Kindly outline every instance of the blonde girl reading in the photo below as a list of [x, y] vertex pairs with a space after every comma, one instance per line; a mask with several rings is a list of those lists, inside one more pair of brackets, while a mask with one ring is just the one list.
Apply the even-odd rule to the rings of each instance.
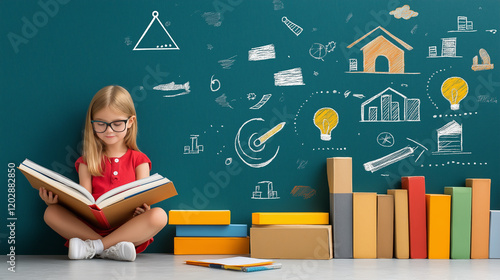
[[[97, 92], [91, 102], [86, 116], [84, 137], [83, 154], [75, 163], [79, 178], [80, 185], [86, 188], [96, 199], [104, 193], [123, 184], [150, 176], [151, 164], [150, 159], [137, 148], [136, 139], [138, 130], [136, 113], [132, 99], [128, 91], [119, 86], [107, 86]], [[151, 208], [147, 203], [136, 209], [130, 220], [117, 228], [105, 229], [97, 228], [80, 219], [67, 209], [58, 204], [58, 197], [45, 189], [40, 188], [40, 196], [48, 206], [44, 215], [46, 224], [63, 237], [69, 240], [66, 244], [69, 248], [68, 255], [70, 259], [90, 259], [95, 256], [117, 260], [134, 261], [137, 253], [143, 252], [153, 240], [153, 237], [167, 224], [167, 215], [162, 208]]]

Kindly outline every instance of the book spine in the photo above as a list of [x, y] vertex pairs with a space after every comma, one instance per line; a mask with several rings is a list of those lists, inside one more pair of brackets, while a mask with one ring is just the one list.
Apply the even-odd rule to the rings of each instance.
[[453, 259], [470, 259], [471, 237], [471, 204], [472, 198], [471, 188], [459, 187], [445, 187], [444, 193], [450, 195], [451, 195], [451, 208], [450, 247], [450, 257]]
[[386, 258], [391, 259], [393, 258], [394, 226], [394, 197], [390, 195], [377, 195], [377, 258]]
[[451, 196], [447, 195], [433, 194], [427, 194], [426, 197], [427, 206], [428, 234], [428, 259], [450, 259], [450, 222], [451, 200]]
[[256, 213], [252, 213], [252, 224], [259, 225], [325, 225], [329, 224], [329, 213], [317, 212], [281, 212], [283, 213], [275, 212], [258, 212]]
[[490, 239], [489, 248], [489, 258], [496, 258], [496, 259], [500, 258], [500, 211], [496, 210], [491, 210], [490, 213], [490, 237], [494, 237]]
[[402, 177], [402, 188], [408, 190], [408, 203], [409, 225], [409, 246], [410, 258], [415, 259], [423, 259], [427, 258], [427, 240], [426, 217], [425, 188], [425, 177], [421, 176], [416, 176], [412, 177]]
[[472, 206], [471, 241], [471, 259], [485, 259], [489, 257], [489, 231], [490, 191], [491, 179], [466, 179], [466, 186], [472, 188]]
[[352, 193], [330, 193], [330, 216], [331, 224], [333, 228], [332, 233], [332, 242], [334, 258], [347, 259], [353, 258], [353, 214]]
[[394, 232], [395, 230], [394, 239], [394, 254], [396, 258], [401, 259], [409, 259], [409, 226], [408, 203], [408, 194], [407, 190], [403, 189], [389, 189], [387, 193], [394, 196], [395, 210], [395, 223]]
[[353, 258], [363, 258], [365, 259], [377, 257], [377, 193], [353, 193]]
[[244, 255], [249, 254], [249, 237], [240, 238], [242, 237], [174, 237], [174, 255], [197, 254], [217, 254], [240, 255]]
[[244, 237], [248, 236], [247, 228], [247, 224], [233, 224], [229, 225], [176, 225], [176, 236], [181, 237]]
[[104, 229], [110, 229], [111, 227], [111, 226], [103, 212], [98, 206], [94, 204], [95, 205], [89, 205], [89, 207], [92, 213], [96, 219], [100, 227]]
[[197, 211], [171, 210], [169, 213], [169, 224], [176, 225], [230, 225], [230, 210], [220, 211], [203, 210]]
[[352, 158], [342, 158], [337, 157], [333, 158], [327, 158], [327, 173], [330, 193], [352, 193]]

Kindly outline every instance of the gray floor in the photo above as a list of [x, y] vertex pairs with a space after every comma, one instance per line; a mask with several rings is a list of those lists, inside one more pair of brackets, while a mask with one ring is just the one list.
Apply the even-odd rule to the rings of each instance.
[[117, 279], [123, 280], [132, 279], [194, 279], [198, 280], [249, 279], [295, 279], [408, 279], [500, 279], [500, 259], [474, 260], [402, 260], [392, 259], [388, 260], [378, 259], [371, 260], [367, 259], [345, 260], [338, 259], [330, 260], [275, 260], [283, 265], [283, 269], [248, 273], [186, 265], [183, 261], [228, 257], [219, 255], [201, 256], [176, 256], [169, 254], [139, 254], [135, 262], [121, 262], [109, 260], [98, 259], [74, 261], [68, 260], [66, 256], [54, 255], [42, 256], [24, 255], [16, 256], [16, 272], [12, 273], [7, 270], [9, 264], [3, 263], [3, 267], [0, 271], [0, 279], [78, 279], [93, 280], [104, 279], [108, 280]]

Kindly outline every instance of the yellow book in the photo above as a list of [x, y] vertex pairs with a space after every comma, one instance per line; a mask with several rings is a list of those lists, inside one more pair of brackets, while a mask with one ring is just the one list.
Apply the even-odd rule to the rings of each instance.
[[394, 202], [395, 208], [394, 217], [395, 221], [394, 228], [394, 257], [400, 259], [409, 259], [409, 222], [408, 193], [406, 189], [391, 189], [387, 191], [387, 193], [394, 196]]
[[426, 194], [428, 243], [428, 259], [450, 259], [450, 240], [451, 196], [442, 194]]
[[377, 258], [377, 193], [353, 193], [353, 258]]
[[249, 237], [174, 237], [174, 254], [177, 255], [204, 254], [209, 254], [245, 255], [249, 253]]
[[252, 213], [252, 224], [259, 225], [329, 225], [329, 213], [325, 212], [258, 212], [256, 213]]
[[230, 210], [169, 210], [169, 224], [174, 225], [230, 225]]

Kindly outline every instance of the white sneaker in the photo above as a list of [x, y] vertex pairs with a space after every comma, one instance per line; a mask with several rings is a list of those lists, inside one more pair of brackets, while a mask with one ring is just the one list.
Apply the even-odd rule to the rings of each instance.
[[136, 251], [135, 247], [133, 243], [124, 241], [125, 242], [120, 242], [115, 245], [110, 247], [102, 252], [99, 256], [99, 257], [104, 258], [123, 261], [134, 261], [136, 257]]
[[91, 240], [88, 240], [84, 241], [78, 238], [71, 238], [69, 241], [69, 246], [68, 257], [71, 259], [75, 260], [86, 259], [90, 259], [94, 257], [95, 255], [95, 251], [96, 251]]

